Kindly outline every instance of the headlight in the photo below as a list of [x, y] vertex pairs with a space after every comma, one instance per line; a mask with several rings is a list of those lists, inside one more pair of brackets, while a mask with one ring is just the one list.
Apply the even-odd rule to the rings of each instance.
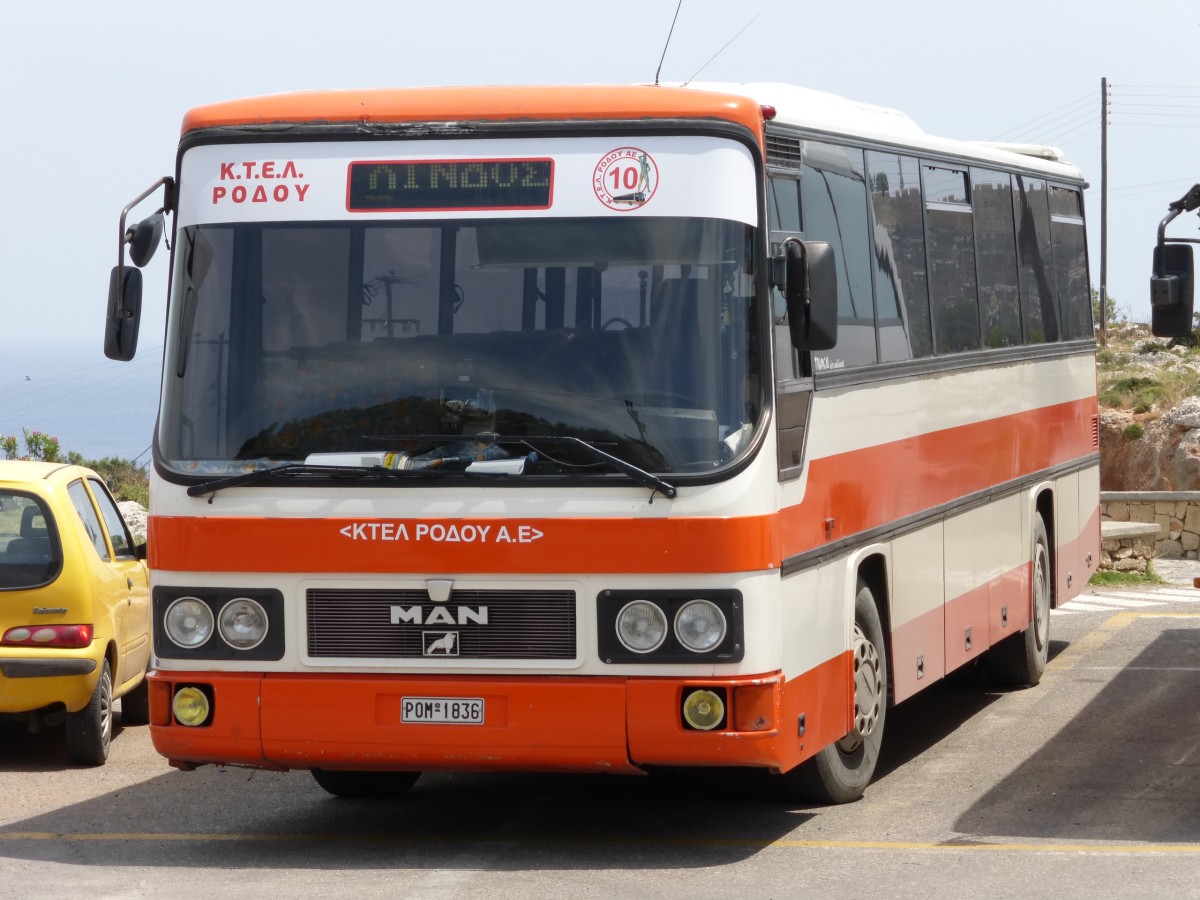
[[211, 637], [214, 627], [214, 620], [212, 612], [208, 605], [194, 597], [180, 597], [170, 604], [163, 616], [163, 626], [168, 637], [178, 646], [189, 649], [194, 649], [201, 646]]
[[172, 708], [176, 721], [183, 725], [195, 727], [205, 724], [210, 718], [212, 707], [208, 696], [201, 688], [193, 686], [186, 686], [178, 689], [173, 698]]
[[267, 614], [260, 603], [245, 597], [232, 600], [222, 608], [218, 621], [219, 632], [224, 641], [232, 647], [239, 650], [248, 650], [259, 645], [266, 637], [268, 626]]
[[705, 689], [696, 689], [686, 695], [683, 702], [682, 715], [684, 720], [691, 728], [701, 731], [709, 731], [719, 726], [725, 719], [725, 705], [723, 697], [716, 691]]
[[708, 600], [696, 599], [686, 603], [677, 611], [674, 624], [675, 634], [681, 645], [694, 652], [705, 652], [720, 644], [726, 633], [726, 620], [724, 614], [717, 605]]
[[626, 604], [616, 616], [616, 630], [618, 638], [625, 648], [636, 653], [648, 653], [658, 648], [663, 642], [667, 633], [667, 621], [663, 610], [655, 604], [644, 600], [636, 600]]

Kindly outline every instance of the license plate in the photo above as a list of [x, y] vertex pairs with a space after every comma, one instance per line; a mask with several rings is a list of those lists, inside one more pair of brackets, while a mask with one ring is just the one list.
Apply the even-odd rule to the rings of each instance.
[[484, 723], [484, 710], [485, 704], [483, 698], [433, 697], [402, 697], [401, 706], [401, 721], [405, 724], [461, 724], [480, 725]]

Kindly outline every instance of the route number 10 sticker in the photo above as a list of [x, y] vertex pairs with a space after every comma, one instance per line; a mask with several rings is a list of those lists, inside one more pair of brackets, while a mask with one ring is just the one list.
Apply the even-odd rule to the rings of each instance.
[[658, 185], [658, 168], [652, 157], [643, 150], [633, 147], [622, 147], [611, 151], [604, 155], [595, 168], [593, 176], [593, 186], [597, 197], [603, 204], [611, 209], [622, 211], [638, 208], [645, 205], [653, 196]]

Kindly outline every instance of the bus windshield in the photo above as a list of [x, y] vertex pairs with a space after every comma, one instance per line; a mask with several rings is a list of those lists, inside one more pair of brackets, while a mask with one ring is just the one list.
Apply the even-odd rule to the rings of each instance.
[[[348, 459], [399, 467], [439, 466], [449, 472], [507, 459], [525, 474], [611, 475], [618, 471], [576, 445], [582, 440], [650, 473], [709, 473], [736, 460], [748, 446], [762, 407], [754, 315], [753, 227], [717, 217], [644, 217], [514, 218], [220, 223], [186, 226], [179, 231], [158, 450], [160, 463], [179, 473], [223, 475], [297, 462]], [[495, 442], [494, 435], [531, 440]]]

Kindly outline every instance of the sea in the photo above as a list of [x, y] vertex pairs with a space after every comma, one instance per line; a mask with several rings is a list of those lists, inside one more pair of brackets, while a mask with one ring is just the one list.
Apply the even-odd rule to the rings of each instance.
[[131, 460], [142, 466], [149, 465], [161, 378], [162, 344], [142, 344], [133, 361], [122, 363], [105, 358], [101, 331], [98, 327], [95, 339], [87, 342], [22, 341], [15, 346], [0, 346], [0, 437], [17, 436], [20, 452], [24, 453], [24, 430], [38, 431], [58, 439], [62, 457], [73, 451], [90, 461], [112, 457]]

